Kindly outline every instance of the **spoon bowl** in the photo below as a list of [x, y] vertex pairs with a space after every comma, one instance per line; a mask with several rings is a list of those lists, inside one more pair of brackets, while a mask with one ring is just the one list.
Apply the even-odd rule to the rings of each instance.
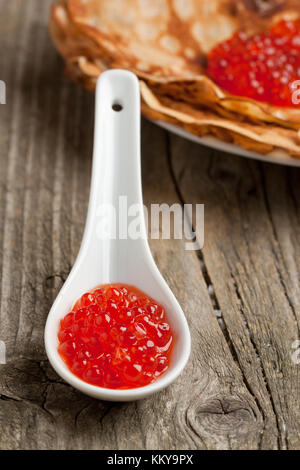
[[[164, 388], [176, 379], [186, 365], [190, 352], [190, 332], [182, 309], [157, 268], [148, 245], [142, 197], [140, 151], [140, 103], [139, 84], [135, 74], [122, 70], [112, 70], [103, 73], [98, 81], [96, 89], [96, 109], [92, 177], [88, 212], [84, 234], [80, 250], [75, 263], [66, 281], [56, 299], [49, 313], [45, 329], [45, 347], [50, 362], [58, 374], [67, 382], [82, 392], [95, 398], [111, 401], [130, 401], [144, 398]], [[122, 283], [135, 286], [160, 303], [165, 309], [168, 320], [174, 333], [174, 342], [169, 369], [152, 384], [134, 389], [119, 390], [100, 387], [85, 382], [73, 374], [58, 353], [58, 333], [60, 321], [72, 308], [77, 299], [84, 293], [101, 284]], [[127, 213], [134, 217], [134, 223], [130, 225], [127, 220]]]

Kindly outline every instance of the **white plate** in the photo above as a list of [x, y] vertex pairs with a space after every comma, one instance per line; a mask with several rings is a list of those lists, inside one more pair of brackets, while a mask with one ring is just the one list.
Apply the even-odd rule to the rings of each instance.
[[267, 154], [261, 154], [243, 149], [237, 145], [225, 142], [215, 137], [211, 136], [200, 137], [193, 134], [178, 126], [162, 121], [155, 121], [156, 124], [180, 136], [190, 140], [210, 147], [219, 150], [237, 155], [262, 161], [271, 162], [278, 164], [300, 167], [300, 159], [294, 158], [290, 156], [283, 150], [275, 150]]

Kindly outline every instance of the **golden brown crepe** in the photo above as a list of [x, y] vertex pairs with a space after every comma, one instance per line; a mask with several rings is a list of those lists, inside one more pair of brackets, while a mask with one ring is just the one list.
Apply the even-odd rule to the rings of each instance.
[[180, 126], [195, 134], [200, 136], [212, 134], [223, 140], [237, 144], [247, 149], [262, 153], [268, 153], [276, 148], [285, 149], [291, 156], [300, 156], [300, 132], [290, 129], [282, 129], [278, 134], [278, 127], [273, 125], [262, 126], [236, 120], [222, 118], [208, 111], [202, 111], [194, 107], [187, 103], [179, 102], [175, 102], [169, 98], [163, 98], [160, 100], [154, 95], [145, 82], [141, 81], [140, 84], [143, 100], [142, 109], [145, 115], [152, 119], [159, 120], [164, 120]]
[[[197, 134], [212, 133], [223, 139], [236, 142], [245, 147], [265, 153], [276, 147], [286, 149], [291, 155], [300, 156], [300, 110], [296, 108], [281, 108], [246, 98], [231, 95], [223, 90], [205, 75], [206, 54], [219, 42], [231, 37], [235, 31], [240, 30], [250, 34], [263, 30], [282, 18], [295, 18], [300, 16], [300, 0], [71, 0], [60, 0], [53, 6], [50, 27], [54, 42], [65, 60], [68, 74], [89, 89], [93, 90], [99, 74], [108, 68], [125, 68], [133, 71], [144, 83], [141, 88], [144, 100], [143, 111], [149, 116], [159, 115], [162, 120], [173, 121]], [[174, 112], [184, 109], [185, 116], [191, 116], [192, 123], [174, 116]]]

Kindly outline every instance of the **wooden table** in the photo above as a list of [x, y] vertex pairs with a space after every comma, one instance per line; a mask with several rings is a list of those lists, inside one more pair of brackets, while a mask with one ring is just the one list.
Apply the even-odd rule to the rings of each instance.
[[46, 317], [54, 298], [67, 276], [80, 246], [89, 194], [93, 129], [94, 97], [64, 77], [63, 65], [50, 40], [47, 29], [49, 1], [31, 0], [0, 0], [0, 29], [1, 33], [0, 78], [7, 84], [7, 104], [0, 106], [0, 249], [1, 283], [0, 339], [6, 343], [8, 364], [0, 366], [0, 449], [299, 449], [299, 370], [295, 341], [299, 338], [300, 306], [300, 170], [257, 162], [217, 152], [174, 136], [146, 121], [142, 125], [143, 190], [145, 203], [205, 203], [205, 243], [202, 252], [186, 252], [182, 240], [152, 240], [151, 248], [158, 265], [185, 311], [192, 333], [192, 355], [184, 372], [171, 387], [154, 397], [140, 402], [125, 404], [114, 404], [93, 400], [76, 391], [59, 378], [48, 363], [43, 345], [43, 333]]

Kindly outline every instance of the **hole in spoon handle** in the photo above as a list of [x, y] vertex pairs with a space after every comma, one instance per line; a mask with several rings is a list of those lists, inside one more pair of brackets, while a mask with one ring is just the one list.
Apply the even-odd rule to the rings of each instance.
[[112, 109], [117, 112], [119, 112], [123, 110], [123, 108], [122, 104], [121, 104], [117, 102], [116, 102], [112, 104]]

